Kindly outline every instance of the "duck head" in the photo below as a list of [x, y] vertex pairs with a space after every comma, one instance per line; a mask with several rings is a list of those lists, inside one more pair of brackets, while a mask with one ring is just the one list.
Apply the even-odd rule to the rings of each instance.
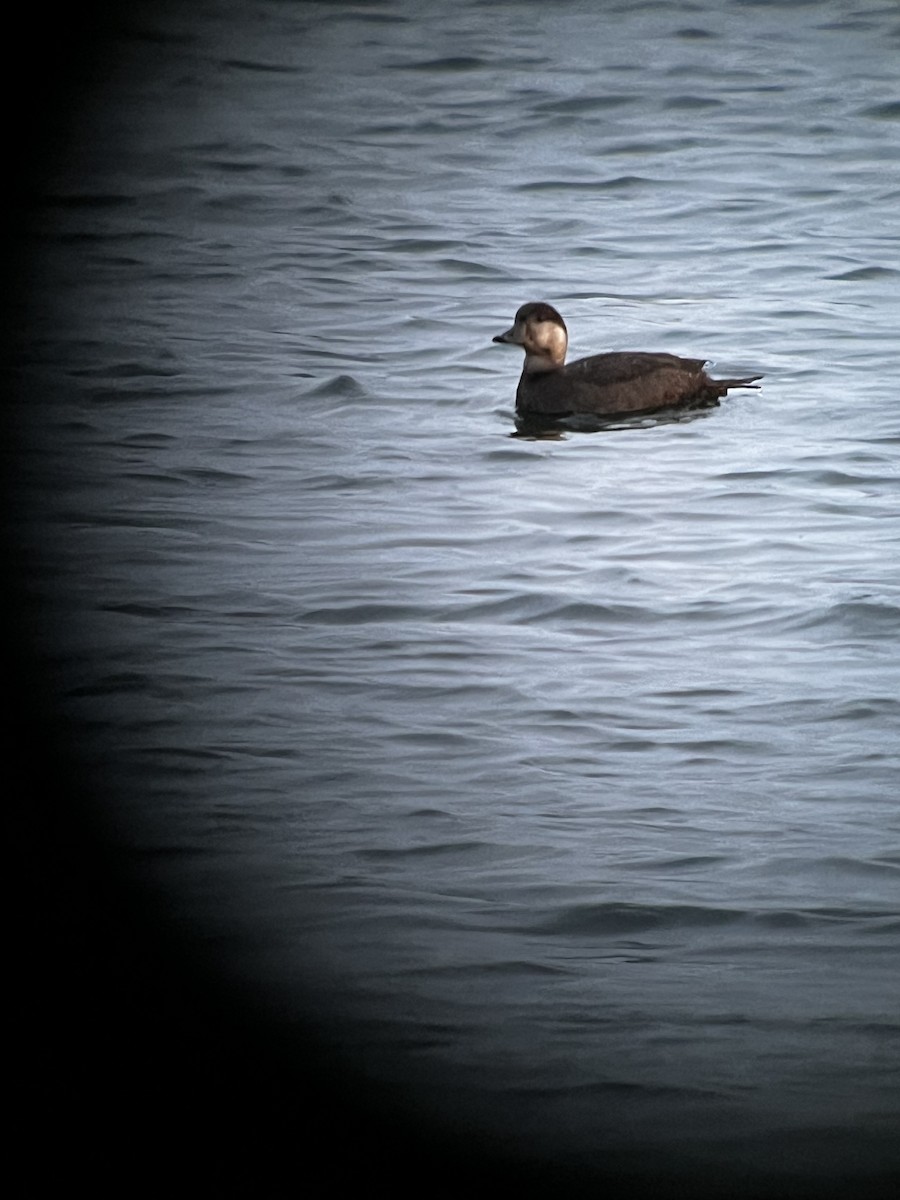
[[541, 302], [531, 302], [522, 306], [516, 314], [513, 326], [505, 332], [492, 338], [493, 342], [521, 345], [525, 352], [524, 373], [533, 373], [556, 369], [564, 365], [567, 348], [567, 329], [561, 316], [551, 305]]

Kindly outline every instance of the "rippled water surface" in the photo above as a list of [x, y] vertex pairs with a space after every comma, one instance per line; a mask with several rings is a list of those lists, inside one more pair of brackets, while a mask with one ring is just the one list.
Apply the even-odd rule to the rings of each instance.
[[[167, 892], [199, 936], [222, 946], [223, 969], [281, 997], [283, 1012], [328, 1011], [341, 1052], [374, 1079], [524, 1151], [637, 1172], [661, 1155], [672, 1173], [713, 1167], [730, 1195], [769, 1177], [872, 1188], [900, 1169], [900, 923], [897, 330], [900, 325], [900, 11], [891, 3], [631, 3], [283, 4], [155, 8], [124, 23], [110, 48], [110, 67], [44, 188], [32, 220], [34, 293], [23, 338], [21, 536], [32, 552], [28, 592], [43, 603], [36, 637], [136, 872]], [[512, 435], [519, 352], [490, 343], [529, 299], [548, 299], [566, 316], [574, 356], [606, 349], [662, 350], [710, 358], [720, 375], [764, 372], [763, 390], [734, 392], [715, 410], [536, 440]]]

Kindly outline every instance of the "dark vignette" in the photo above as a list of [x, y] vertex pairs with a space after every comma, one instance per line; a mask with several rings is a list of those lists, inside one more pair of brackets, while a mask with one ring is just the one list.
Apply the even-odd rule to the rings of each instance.
[[[42, 302], [30, 284], [29, 218], [56, 157], [64, 151], [70, 134], [104, 99], [108, 62], [122, 29], [140, 22], [153, 0], [127, 7], [87, 3], [62, 10], [19, 12], [18, 68], [4, 74], [8, 174], [6, 186], [4, 476], [4, 743], [14, 866], [10, 987], [17, 1009], [9, 1030], [13, 1053], [14, 1147], [28, 1195], [86, 1188], [92, 1196], [288, 1197], [388, 1189], [395, 1195], [632, 1196], [638, 1192], [632, 1172], [579, 1172], [557, 1163], [515, 1161], [468, 1130], [437, 1128], [409, 1109], [402, 1097], [375, 1090], [319, 1048], [314, 1022], [288, 1024], [256, 997], [227, 984], [213, 954], [182, 924], [172, 900], [149, 893], [135, 880], [104, 826], [102, 789], [86, 779], [78, 759], [78, 732], [56, 711], [50, 681], [43, 679], [32, 635], [42, 622], [18, 584], [29, 549], [18, 536], [16, 358], [27, 313]], [[732, 1195], [732, 1182], [670, 1176], [662, 1164], [641, 1174], [641, 1189], [658, 1196]], [[858, 1194], [835, 1180], [834, 1197]], [[799, 1180], [792, 1197], [812, 1195]]]

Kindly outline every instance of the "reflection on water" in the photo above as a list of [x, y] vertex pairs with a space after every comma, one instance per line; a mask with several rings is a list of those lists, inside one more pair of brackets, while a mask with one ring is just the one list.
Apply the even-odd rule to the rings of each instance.
[[585, 413], [573, 413], [554, 420], [541, 414], [516, 414], [516, 429], [509, 437], [521, 437], [538, 440], [558, 440], [564, 437], [566, 432], [585, 434], [633, 429], [649, 429], [659, 425], [674, 423], [682, 424], [707, 415], [708, 410], [719, 407], [719, 400], [701, 400], [688, 405], [632, 415], [604, 415]]

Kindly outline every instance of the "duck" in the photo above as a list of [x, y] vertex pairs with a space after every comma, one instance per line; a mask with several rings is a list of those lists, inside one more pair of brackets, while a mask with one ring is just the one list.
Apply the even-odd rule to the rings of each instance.
[[606, 417], [645, 413], [681, 406], [715, 404], [732, 388], [754, 388], [763, 375], [719, 380], [711, 378], [704, 369], [708, 360], [684, 358], [668, 353], [622, 351], [597, 354], [565, 364], [569, 335], [561, 314], [546, 302], [530, 302], [519, 307], [511, 329], [492, 338], [495, 343], [519, 345], [525, 350], [525, 361], [515, 397], [518, 416], [557, 420], [586, 413]]

